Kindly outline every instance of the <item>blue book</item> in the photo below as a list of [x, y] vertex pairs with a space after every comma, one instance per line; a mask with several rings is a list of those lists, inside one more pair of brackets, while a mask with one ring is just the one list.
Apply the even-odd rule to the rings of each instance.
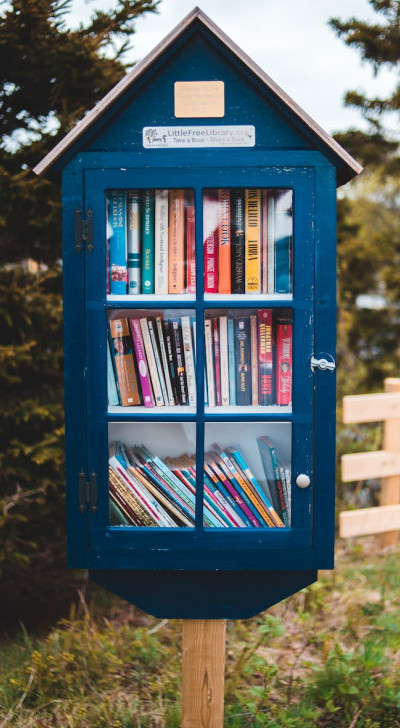
[[154, 233], [155, 200], [154, 191], [150, 190], [145, 190], [142, 199], [142, 218], [141, 222], [142, 238], [142, 268], [141, 275], [142, 293], [154, 293], [154, 255], [155, 231]]
[[111, 294], [126, 294], [127, 290], [127, 217], [126, 194], [125, 190], [117, 189], [113, 189], [108, 192], [107, 197], [107, 241], [109, 253], [110, 277], [110, 290]]
[[111, 354], [109, 341], [107, 339], [107, 373], [108, 395], [108, 404], [111, 406], [120, 404], [116, 382], [114, 368]]
[[291, 251], [292, 229], [292, 190], [280, 190], [275, 193], [274, 236], [275, 234], [275, 292], [285, 294], [290, 293], [292, 289], [291, 282]]

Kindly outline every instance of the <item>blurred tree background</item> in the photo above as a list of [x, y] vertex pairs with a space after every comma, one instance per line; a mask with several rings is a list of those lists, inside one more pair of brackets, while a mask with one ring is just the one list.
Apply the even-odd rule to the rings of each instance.
[[[52, 605], [58, 615], [57, 601], [69, 593], [71, 578], [65, 570], [61, 267], [60, 186], [35, 178], [31, 170], [66, 133], [125, 74], [124, 58], [138, 15], [156, 10], [159, 0], [113, 0], [110, 11], [94, 11], [90, 19], [73, 31], [67, 24], [72, 0], [0, 0], [0, 189], [2, 204], [0, 212], [0, 381], [2, 389], [2, 415], [0, 419], [0, 621], [6, 626], [9, 617], [28, 623], [42, 613], [50, 620]], [[368, 126], [336, 135], [337, 140], [366, 167], [366, 171], [340, 194], [338, 222], [339, 348], [339, 404], [343, 394], [382, 390], [384, 376], [399, 376], [400, 292], [399, 140], [385, 131], [385, 118], [399, 116], [400, 87], [388, 98], [368, 98], [359, 92], [349, 91], [344, 102], [357, 108]], [[368, 0], [376, 13], [376, 22], [331, 20], [332, 30], [378, 72], [383, 67], [397, 68], [400, 56], [400, 0]]]
[[0, 380], [2, 395], [2, 410], [0, 422], [0, 622], [5, 626], [10, 619], [21, 619], [27, 624], [45, 614], [49, 620], [53, 606], [56, 612], [71, 583], [65, 572], [63, 401], [62, 356], [61, 243], [60, 186], [35, 177], [31, 170], [70, 129], [125, 74], [124, 54], [128, 49], [138, 15], [156, 10], [158, 0], [114, 0], [108, 12], [94, 11], [86, 23], [72, 31], [67, 23], [72, 0], [0, 0], [0, 194], [2, 202], [0, 214]]

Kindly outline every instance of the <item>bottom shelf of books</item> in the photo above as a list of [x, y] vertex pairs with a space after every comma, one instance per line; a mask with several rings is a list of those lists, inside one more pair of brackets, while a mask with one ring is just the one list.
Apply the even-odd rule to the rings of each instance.
[[[114, 527], [174, 527], [194, 528], [196, 507], [196, 483], [202, 486], [203, 524], [205, 528], [286, 528], [291, 526], [291, 423], [239, 422], [206, 422], [204, 432], [204, 457], [196, 458], [196, 424], [191, 422], [140, 422], [130, 423], [114, 422], [109, 424], [109, 481], [110, 525]], [[200, 463], [202, 471], [201, 476], [196, 473]]]

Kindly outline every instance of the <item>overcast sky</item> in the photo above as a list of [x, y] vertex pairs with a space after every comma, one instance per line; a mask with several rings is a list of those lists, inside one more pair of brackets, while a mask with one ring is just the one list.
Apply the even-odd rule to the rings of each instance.
[[[329, 133], [363, 126], [358, 112], [343, 107], [343, 97], [347, 90], [365, 91], [369, 95], [385, 95], [394, 86], [395, 75], [387, 71], [380, 72], [376, 78], [368, 64], [362, 64], [356, 50], [349, 49], [328, 26], [329, 19], [334, 16], [344, 20], [354, 17], [365, 20], [377, 19], [367, 0], [248, 0], [244, 3], [237, 0], [198, 0], [199, 7], [318, 123]], [[196, 6], [196, 0], [161, 0], [158, 14], [147, 14], [136, 21], [136, 32], [132, 39], [133, 48], [129, 55], [129, 60], [141, 60]], [[69, 21], [75, 25], [88, 19], [95, 8], [107, 9], [116, 4], [111, 0], [73, 0], [73, 13]]]

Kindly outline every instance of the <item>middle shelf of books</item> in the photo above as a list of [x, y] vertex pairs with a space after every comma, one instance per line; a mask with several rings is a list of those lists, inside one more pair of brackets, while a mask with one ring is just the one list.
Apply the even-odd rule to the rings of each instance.
[[[292, 426], [290, 422], [246, 422], [204, 423], [204, 452], [196, 454], [196, 422], [136, 422], [110, 422], [108, 427], [109, 447], [109, 485], [110, 525], [117, 527], [178, 527], [191, 528], [195, 526], [197, 509], [201, 503], [203, 527], [208, 528], [282, 528], [291, 526], [291, 456]], [[200, 498], [196, 492], [200, 488]]]
[[108, 396], [109, 412], [116, 413], [123, 407], [125, 414], [156, 407], [158, 412], [183, 411], [196, 413], [198, 407], [197, 392], [200, 375], [198, 349], [202, 347], [204, 368], [201, 377], [204, 384], [204, 406], [208, 412], [253, 412], [257, 410], [280, 413], [292, 412], [293, 308], [206, 308], [202, 310], [177, 308], [151, 309], [108, 309]]

